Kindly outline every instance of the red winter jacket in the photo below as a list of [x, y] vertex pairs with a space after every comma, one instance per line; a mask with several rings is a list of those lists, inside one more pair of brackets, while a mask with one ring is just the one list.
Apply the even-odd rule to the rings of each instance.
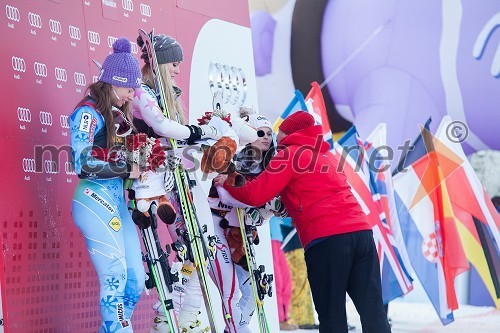
[[286, 136], [279, 144], [286, 147], [280, 151], [271, 160], [265, 171], [254, 180], [247, 183], [243, 187], [237, 188], [224, 184], [224, 188], [236, 199], [251, 206], [261, 206], [279, 194], [294, 223], [301, 242], [304, 247], [312, 241], [316, 239], [332, 235], [364, 230], [371, 230], [368, 220], [352, 193], [346, 177], [343, 171], [338, 170], [339, 156], [329, 152], [329, 145], [323, 141], [321, 126], [313, 126]]

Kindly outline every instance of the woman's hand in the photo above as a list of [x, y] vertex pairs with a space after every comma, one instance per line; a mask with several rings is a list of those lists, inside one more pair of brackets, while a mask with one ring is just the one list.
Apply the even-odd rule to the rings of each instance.
[[222, 187], [223, 186], [225, 182], [228, 177], [228, 175], [226, 174], [220, 174], [214, 178], [213, 181], [214, 186], [218, 187]]
[[139, 164], [135, 163], [132, 163], [131, 168], [131, 170], [128, 178], [133, 179], [138, 179], [141, 174], [141, 172]]

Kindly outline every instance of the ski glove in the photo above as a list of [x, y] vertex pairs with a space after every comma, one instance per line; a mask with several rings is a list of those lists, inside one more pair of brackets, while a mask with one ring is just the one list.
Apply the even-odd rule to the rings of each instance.
[[222, 136], [219, 132], [214, 126], [206, 125], [199, 125], [201, 126], [193, 125], [186, 125], [190, 131], [190, 135], [187, 139], [187, 143], [190, 144], [194, 144], [196, 141], [206, 139], [210, 139], [219, 140]]
[[271, 212], [276, 216], [279, 217], [284, 218], [288, 216], [288, 213], [280, 198], [281, 197], [276, 197], [271, 200], [265, 204], [264, 209]]
[[263, 224], [264, 220], [258, 208], [250, 207], [245, 208], [245, 210], [247, 217], [245, 220], [246, 225], [256, 226], [260, 226]]

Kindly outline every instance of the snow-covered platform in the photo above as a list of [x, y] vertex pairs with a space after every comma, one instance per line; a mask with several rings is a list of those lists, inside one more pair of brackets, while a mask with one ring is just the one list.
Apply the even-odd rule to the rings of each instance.
[[[429, 333], [452, 332], [496, 333], [500, 331], [500, 311], [492, 307], [481, 307], [465, 305], [460, 305], [459, 309], [454, 311], [455, 321], [446, 326], [442, 325], [431, 304], [403, 302], [399, 301], [390, 302], [389, 312], [389, 316], [392, 320], [392, 333]], [[361, 333], [361, 326], [357, 312], [352, 302], [347, 303], [347, 311], [349, 323], [356, 326], [356, 330], [350, 332]], [[287, 332], [296, 333], [318, 332], [318, 330], [298, 330]]]

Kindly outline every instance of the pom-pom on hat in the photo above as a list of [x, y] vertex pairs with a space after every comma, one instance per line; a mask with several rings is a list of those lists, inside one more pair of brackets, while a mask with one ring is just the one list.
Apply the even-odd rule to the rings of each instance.
[[[162, 34], [153, 36], [153, 40], [155, 52], [158, 64], [163, 64], [170, 63], [179, 62], [183, 61], [183, 51], [181, 46], [173, 37]], [[137, 45], [141, 48], [142, 52], [141, 59], [143, 59], [146, 64], [149, 64], [149, 58], [141, 36], [137, 37]]]
[[298, 111], [285, 118], [285, 120], [280, 124], [279, 129], [283, 132], [288, 135], [300, 130], [310, 127], [315, 125], [315, 121], [312, 115], [305, 111]]
[[138, 61], [131, 53], [131, 46], [130, 41], [126, 38], [123, 37], [116, 40], [113, 44], [113, 53], [107, 56], [102, 66], [98, 80], [119, 87], [134, 88], [134, 89], [139, 87], [141, 82], [141, 77], [142, 77]]

